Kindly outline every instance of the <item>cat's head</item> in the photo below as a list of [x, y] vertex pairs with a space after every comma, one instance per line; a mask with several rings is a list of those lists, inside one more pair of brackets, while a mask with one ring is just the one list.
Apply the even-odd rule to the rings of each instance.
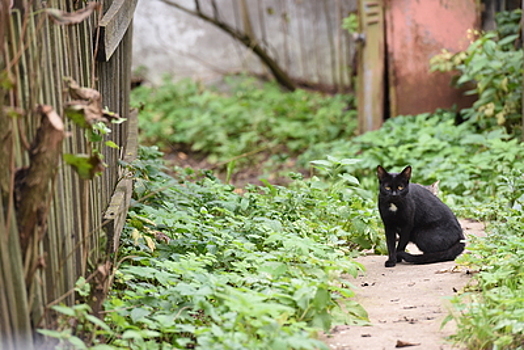
[[379, 187], [380, 195], [388, 199], [393, 201], [400, 200], [404, 197], [409, 193], [409, 180], [410, 182], [412, 167], [408, 166], [399, 173], [388, 173], [380, 164], [377, 168], [377, 176], [379, 180]]

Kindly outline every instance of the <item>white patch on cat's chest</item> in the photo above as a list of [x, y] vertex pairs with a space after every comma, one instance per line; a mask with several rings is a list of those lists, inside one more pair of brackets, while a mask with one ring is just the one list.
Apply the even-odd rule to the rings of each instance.
[[389, 210], [392, 212], [396, 212], [398, 208], [397, 207], [395, 204], [391, 203], [390, 202]]

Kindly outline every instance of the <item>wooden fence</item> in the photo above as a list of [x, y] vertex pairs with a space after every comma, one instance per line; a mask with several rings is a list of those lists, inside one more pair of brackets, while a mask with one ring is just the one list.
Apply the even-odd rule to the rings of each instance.
[[[0, 348], [11, 349], [23, 344], [25, 349], [31, 348], [38, 328], [52, 328], [56, 319], [49, 307], [58, 303], [73, 305], [77, 297], [74, 291], [76, 281], [83, 276], [91, 285], [90, 305], [97, 314], [109, 285], [113, 263], [111, 259], [123, 224], [131, 191], [131, 180], [127, 178], [118, 161], [133, 159], [136, 152], [137, 116], [129, 112], [132, 18], [137, 0], [104, 0], [94, 4], [76, 0], [20, 1], [0, 0], [0, 194]], [[123, 123], [98, 123], [105, 118], [116, 120], [114, 114], [102, 111], [102, 107], [126, 119]], [[66, 114], [70, 116], [83, 116], [83, 122], [66, 118]], [[103, 169], [100, 175], [94, 174]]]
[[[177, 79], [187, 77], [210, 80], [224, 74], [245, 71], [265, 75], [270, 73], [259, 57], [253, 54], [254, 47], [263, 49], [293, 81], [301, 86], [334, 92], [346, 92], [354, 89], [353, 81], [356, 73], [355, 48], [355, 37], [341, 27], [345, 18], [357, 12], [357, 0], [238, 0], [222, 1], [202, 0], [198, 1], [200, 11], [195, 9], [197, 1], [157, 0], [140, 3], [136, 16], [137, 33], [134, 64], [138, 67], [144, 67], [144, 77], [158, 84], [167, 72]], [[226, 27], [240, 35], [237, 40], [223, 31]], [[179, 9], [186, 8], [190, 13], [201, 12], [202, 16], [189, 15]], [[204, 16], [213, 19], [218, 25], [201, 20]]]

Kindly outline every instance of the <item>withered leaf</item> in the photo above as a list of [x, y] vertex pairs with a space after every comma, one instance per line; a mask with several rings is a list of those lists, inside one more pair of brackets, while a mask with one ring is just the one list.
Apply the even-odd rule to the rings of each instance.
[[89, 88], [81, 87], [76, 81], [69, 77], [65, 77], [64, 80], [68, 87], [70, 95], [73, 99], [84, 100], [90, 100], [101, 101], [101, 94], [96, 90]]
[[92, 125], [98, 122], [106, 123], [110, 122], [115, 124], [120, 123], [126, 120], [125, 118], [121, 118], [118, 114], [102, 108], [102, 95], [96, 90], [89, 88], [82, 87], [70, 77], [66, 77], [64, 80], [68, 87], [69, 94], [74, 100], [66, 103], [65, 114], [79, 126], [85, 128], [92, 128]]
[[169, 243], [171, 240], [171, 238], [165, 234], [159, 231], [154, 231], [155, 235], [155, 238], [159, 241], [163, 241], [165, 243]]
[[89, 2], [86, 7], [77, 11], [71, 13], [56, 9], [50, 8], [45, 10], [49, 17], [56, 23], [60, 25], [70, 25], [77, 24], [83, 21], [87, 18], [96, 10], [100, 9], [100, 3], [94, 2]]
[[96, 106], [98, 105], [91, 102], [81, 101], [71, 101], [66, 104], [65, 109], [65, 113], [67, 117], [71, 119], [74, 123], [83, 128], [91, 128], [92, 125], [97, 122], [102, 122], [107, 123], [108, 121], [101, 112], [101, 110]]

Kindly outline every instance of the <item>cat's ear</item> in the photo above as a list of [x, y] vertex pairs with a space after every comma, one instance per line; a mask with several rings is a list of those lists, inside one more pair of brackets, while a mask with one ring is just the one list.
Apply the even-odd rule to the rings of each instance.
[[378, 165], [377, 168], [377, 176], [380, 181], [381, 181], [390, 174], [380, 165]]
[[430, 185], [429, 188], [431, 192], [435, 195], [438, 195], [439, 190], [439, 186], [440, 180], [437, 180], [437, 181]]
[[411, 177], [412, 170], [411, 166], [408, 165], [400, 174], [401, 176], [405, 178], [409, 181]]

